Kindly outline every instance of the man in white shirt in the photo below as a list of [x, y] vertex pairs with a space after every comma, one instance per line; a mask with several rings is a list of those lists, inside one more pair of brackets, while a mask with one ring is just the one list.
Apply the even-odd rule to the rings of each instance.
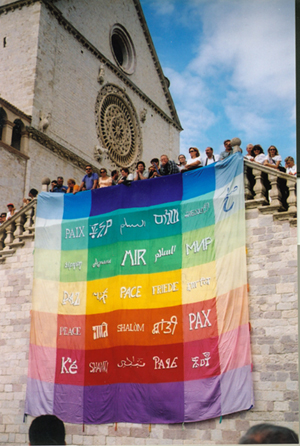
[[206, 166], [213, 163], [217, 162], [219, 159], [219, 155], [214, 155], [212, 147], [207, 147], [205, 150], [205, 154], [206, 154], [202, 161], [203, 166]]

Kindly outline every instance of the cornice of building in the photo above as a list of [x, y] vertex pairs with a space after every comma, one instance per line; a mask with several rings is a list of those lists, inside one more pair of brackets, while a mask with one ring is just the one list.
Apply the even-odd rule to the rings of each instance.
[[159, 107], [136, 85], [125, 75], [122, 70], [115, 65], [107, 58], [63, 16], [62, 12], [54, 5], [55, 0], [20, 0], [0, 7], [0, 15], [19, 9], [25, 6], [29, 6], [35, 3], [43, 3], [51, 13], [57, 20], [59, 24], [77, 40], [82, 46], [88, 50], [104, 64], [115, 74], [121, 79], [123, 83], [129, 87], [133, 91], [158, 114], [166, 121], [180, 131], [183, 130], [180, 123], [171, 95], [167, 87], [167, 82], [163, 74], [145, 19], [140, 5], [137, 0], [133, 0], [138, 13], [139, 19], [149, 48], [165, 94], [172, 118], [170, 117]]
[[146, 20], [139, 0], [133, 0], [134, 5], [136, 9], [144, 35], [154, 63], [155, 67], [160, 79], [170, 110], [173, 117], [180, 127], [182, 131], [182, 129], [178, 115], [171, 95], [168, 87], [166, 77], [165, 77], [156, 52]]
[[32, 118], [31, 116], [26, 114], [22, 111], [9, 102], [4, 99], [0, 97], [0, 106], [1, 106], [8, 109], [13, 113], [21, 118], [25, 119], [26, 120], [30, 123]]
[[99, 173], [99, 167], [95, 166], [85, 159], [74, 153], [70, 150], [57, 142], [51, 138], [35, 128], [29, 125], [26, 129], [31, 139], [35, 140], [37, 142], [58, 156], [72, 164], [80, 169], [85, 170], [86, 165], [89, 164], [93, 166], [93, 171]]

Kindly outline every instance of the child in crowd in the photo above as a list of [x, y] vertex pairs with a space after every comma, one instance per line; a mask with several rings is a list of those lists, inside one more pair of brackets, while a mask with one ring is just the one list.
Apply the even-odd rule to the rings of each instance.
[[294, 162], [294, 158], [290, 156], [288, 156], [285, 160], [286, 173], [291, 175], [296, 176], [297, 172], [297, 170], [296, 166]]

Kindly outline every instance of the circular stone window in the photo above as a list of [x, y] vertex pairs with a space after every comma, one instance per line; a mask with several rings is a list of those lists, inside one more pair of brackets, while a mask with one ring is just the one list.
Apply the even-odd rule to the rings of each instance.
[[107, 85], [100, 90], [97, 98], [95, 108], [95, 114], [97, 134], [98, 138], [106, 149], [111, 160], [119, 166], [124, 167], [128, 167], [133, 164], [141, 153], [141, 134], [135, 110], [130, 100], [124, 92], [118, 87], [114, 85]]
[[111, 50], [117, 64], [125, 73], [130, 74], [134, 73], [136, 62], [136, 56], [134, 46], [130, 37], [128, 33], [124, 27], [119, 24], [115, 24], [112, 29], [110, 39]]

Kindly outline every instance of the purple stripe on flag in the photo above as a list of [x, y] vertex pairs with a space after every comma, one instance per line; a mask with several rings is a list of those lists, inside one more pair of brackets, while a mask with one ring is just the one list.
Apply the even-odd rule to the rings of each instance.
[[117, 385], [105, 385], [101, 386], [86, 386], [84, 390], [84, 424], [98, 424], [111, 423], [117, 421], [116, 413], [115, 409], [117, 405]]
[[62, 420], [66, 422], [77, 424], [83, 423], [83, 397], [84, 387], [82, 386], [67, 385], [59, 384], [55, 384], [54, 394], [55, 396], [55, 400], [53, 413]]
[[27, 392], [25, 407], [25, 412], [33, 416], [38, 416], [42, 414], [49, 414], [53, 413], [54, 386], [54, 383], [46, 382], [41, 381], [34, 379], [28, 377], [27, 382], [27, 387], [26, 394]]
[[121, 384], [115, 384], [108, 386], [100, 386], [88, 387], [85, 389], [84, 402], [86, 409], [84, 416], [84, 423], [89, 424], [98, 424], [116, 422], [153, 423], [177, 423], [182, 422], [183, 416], [183, 391], [184, 385], [181, 381], [176, 383], [144, 384], [131, 383]]
[[188, 381], [184, 383], [184, 403], [185, 407], [184, 422], [191, 422], [213, 418], [217, 417], [221, 415], [221, 399], [220, 376], [200, 380]]
[[251, 364], [243, 367], [236, 369], [231, 370], [221, 375], [220, 379], [220, 383], [222, 395], [221, 401], [222, 407], [222, 415], [233, 413], [238, 411], [245, 410], [249, 409], [253, 404], [253, 387], [251, 373]]

